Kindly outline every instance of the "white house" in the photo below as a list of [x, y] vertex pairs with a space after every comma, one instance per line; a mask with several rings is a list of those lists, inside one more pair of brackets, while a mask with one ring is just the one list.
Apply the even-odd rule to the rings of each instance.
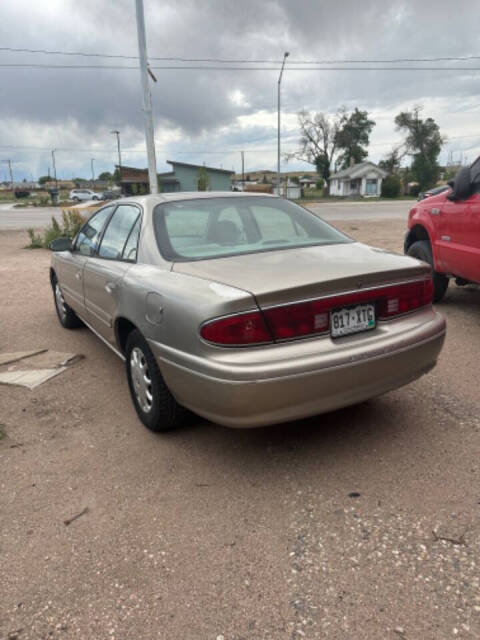
[[335, 196], [349, 196], [376, 197], [380, 196], [382, 180], [387, 176], [387, 172], [383, 170], [369, 160], [353, 165], [330, 176], [330, 195]]

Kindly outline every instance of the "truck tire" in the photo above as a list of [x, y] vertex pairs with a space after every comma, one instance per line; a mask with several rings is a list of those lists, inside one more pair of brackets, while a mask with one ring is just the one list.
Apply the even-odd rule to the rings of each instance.
[[409, 248], [406, 255], [408, 255], [428, 263], [432, 267], [432, 271], [434, 288], [434, 302], [438, 302], [441, 301], [445, 294], [449, 283], [449, 278], [443, 274], [439, 273], [434, 270], [434, 263], [430, 245], [427, 241], [421, 240], [413, 243]]

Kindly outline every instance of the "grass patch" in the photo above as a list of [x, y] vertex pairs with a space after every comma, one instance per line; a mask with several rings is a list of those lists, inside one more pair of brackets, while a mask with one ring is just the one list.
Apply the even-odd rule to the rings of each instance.
[[0, 440], [1, 440], [7, 437], [7, 433], [5, 428], [5, 424], [1, 423], [0, 424]]

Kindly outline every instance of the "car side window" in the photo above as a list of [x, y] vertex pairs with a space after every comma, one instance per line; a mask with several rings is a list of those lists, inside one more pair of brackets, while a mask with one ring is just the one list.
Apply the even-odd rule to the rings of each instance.
[[90, 256], [94, 254], [96, 249], [97, 243], [105, 223], [115, 207], [111, 206], [103, 209], [94, 214], [81, 229], [75, 241], [74, 251], [77, 251], [83, 255]]
[[141, 219], [140, 215], [139, 215], [129, 235], [123, 251], [122, 258], [123, 260], [132, 261], [136, 261], [137, 257], [138, 238], [140, 233]]
[[106, 228], [99, 249], [99, 257], [117, 260], [123, 259], [124, 249], [135, 224], [140, 215], [140, 211], [136, 206], [130, 205], [119, 205], [115, 211]]

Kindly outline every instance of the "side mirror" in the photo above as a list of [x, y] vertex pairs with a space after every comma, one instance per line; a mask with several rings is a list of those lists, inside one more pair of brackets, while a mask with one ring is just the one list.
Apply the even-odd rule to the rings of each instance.
[[452, 191], [447, 197], [450, 200], [454, 201], [459, 200], [463, 200], [467, 198], [471, 195], [471, 184], [470, 167], [462, 167], [456, 175]]
[[49, 249], [56, 252], [63, 251], [70, 251], [72, 248], [72, 239], [64, 237], [60, 237], [53, 240], [49, 243]]

